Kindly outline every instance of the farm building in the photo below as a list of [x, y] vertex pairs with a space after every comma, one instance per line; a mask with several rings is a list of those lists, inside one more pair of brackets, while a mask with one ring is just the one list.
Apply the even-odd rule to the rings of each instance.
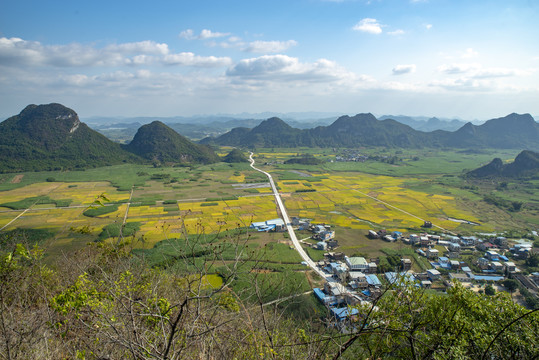
[[366, 275], [366, 280], [369, 286], [377, 288], [379, 288], [383, 285], [375, 274], [368, 274], [370, 275]]
[[369, 268], [369, 264], [368, 263], [364, 257], [345, 257], [345, 261], [351, 271], [357, 271], [368, 272]]
[[342, 321], [351, 316], [359, 314], [359, 313], [358, 309], [354, 308], [350, 308], [346, 307], [347, 308], [339, 308], [331, 307], [330, 310], [331, 314], [339, 321]]
[[508, 272], [515, 272], [516, 270], [516, 266], [514, 262], [511, 262], [507, 261], [506, 263], [505, 261], [505, 266]]
[[368, 287], [367, 279], [365, 274], [361, 272], [350, 272], [348, 276], [350, 280], [349, 282], [350, 286], [354, 289], [359, 288], [365, 289], [364, 288]]
[[449, 246], [449, 251], [456, 252], [460, 252], [461, 248], [460, 244], [456, 243], [450, 243]]
[[321, 303], [325, 304], [329, 304], [335, 302], [336, 298], [334, 296], [330, 296], [324, 293], [321, 289], [317, 288], [314, 288], [313, 291], [315, 295]]
[[437, 280], [440, 278], [441, 274], [438, 270], [434, 269], [428, 269], [427, 272], [428, 278], [432, 280], [432, 281]]
[[410, 259], [405, 258], [401, 259], [401, 269], [404, 271], [410, 270], [412, 266], [412, 262], [411, 259]]
[[255, 229], [260, 232], [279, 231], [284, 231], [286, 228], [285, 224], [283, 220], [279, 218], [276, 219], [268, 220], [264, 222], [259, 222], [251, 223], [250, 228]]
[[323, 241], [321, 241], [316, 244], [316, 248], [319, 250], [326, 250], [327, 248], [327, 243]]
[[470, 282], [472, 281], [472, 277], [468, 276], [470, 275], [474, 276], [473, 275], [469, 273], [468, 274], [460, 273], [449, 273], [449, 279], [452, 280], [454, 279], [459, 281], [462, 282]]
[[412, 234], [409, 236], [410, 242], [413, 246], [414, 245], [420, 241], [420, 237], [416, 234]]
[[439, 250], [432, 248], [430, 249], [428, 249], [426, 253], [426, 257], [430, 259], [434, 259], [438, 258], [439, 254]]

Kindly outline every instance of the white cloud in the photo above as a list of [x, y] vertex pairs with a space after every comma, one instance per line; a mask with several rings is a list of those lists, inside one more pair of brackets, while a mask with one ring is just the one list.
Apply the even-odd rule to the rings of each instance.
[[191, 29], [187, 29], [183, 31], [177, 36], [189, 40], [199, 39], [197, 40], [204, 40], [217, 38], [229, 36], [231, 34], [229, 33], [214, 32], [208, 29], [203, 29], [200, 33], [199, 35], [195, 35], [194, 31]]
[[130, 58], [125, 59], [125, 64], [128, 65], [138, 66], [145, 65], [149, 65], [155, 62], [157, 57], [145, 55], [137, 55]]
[[495, 89], [493, 83], [489, 81], [480, 80], [467, 77], [460, 77], [462, 78], [450, 79], [436, 80], [430, 83], [430, 86], [439, 87], [449, 90], [466, 91], [482, 91], [480, 92], [488, 91], [492, 91]]
[[189, 40], [195, 39], [194, 32], [192, 29], [187, 29], [183, 31], [178, 35], [181, 39], [182, 38]]
[[438, 67], [439, 72], [450, 75], [464, 74], [471, 79], [481, 79], [505, 77], [520, 76], [524, 76], [529, 75], [535, 71], [510, 68], [483, 68], [481, 64], [476, 63], [453, 64], [445, 64]]
[[110, 52], [126, 54], [138, 53], [153, 54], [165, 55], [169, 53], [168, 45], [164, 43], [157, 43], [153, 41], [142, 41], [140, 42], [127, 43], [107, 45], [104, 49], [106, 52]]
[[200, 39], [205, 40], [203, 39], [208, 39], [224, 37], [225, 37], [231, 34], [230, 33], [212, 32], [212, 31], [207, 29], [203, 29], [198, 37]]
[[429, 30], [434, 26], [431, 24], [424, 24], [424, 27], [428, 30]]
[[328, 82], [342, 80], [347, 78], [352, 79], [355, 75], [347, 71], [332, 61], [325, 59], [321, 59], [313, 63], [302, 63], [296, 58], [283, 55], [266, 55], [255, 58], [244, 59], [239, 62], [228, 70], [226, 76], [250, 80], [288, 81], [321, 82], [326, 81]]
[[473, 77], [479, 79], [484, 78], [488, 78], [507, 77], [523, 75], [527, 74], [527, 72], [522, 70], [506, 68], [488, 68], [486, 69], [481, 69], [475, 73]]
[[35, 66], [50, 66], [63, 68], [70, 67], [92, 67], [101, 66], [105, 67], [138, 66], [157, 64], [202, 67], [212, 67], [229, 66], [232, 62], [229, 57], [201, 56], [188, 52], [176, 54], [171, 54], [167, 44], [150, 41], [145, 41], [128, 43], [112, 44], [99, 48], [79, 44], [59, 45], [43, 45], [38, 42], [27, 41], [17, 38], [0, 38], [0, 64], [14, 67]]
[[415, 72], [416, 68], [416, 65], [414, 64], [408, 64], [404, 65], [399, 65], [395, 66], [392, 70], [393, 75], [401, 75]]
[[[4, 65], [19, 66], [31, 65], [38, 66], [72, 67], [97, 66], [118, 66], [126, 64], [134, 65], [148, 62], [151, 55], [166, 55], [169, 51], [167, 44], [150, 41], [146, 41], [108, 45], [103, 48], [97, 48], [76, 43], [65, 45], [43, 45], [38, 42], [25, 40], [17, 38], [0, 38], [0, 64]], [[129, 55], [135, 55], [132, 59], [128, 58]]]
[[402, 35], [405, 33], [404, 30], [400, 29], [397, 29], [397, 30], [386, 33], [389, 35], [395, 36]]
[[382, 33], [382, 29], [381, 26], [376, 19], [370, 18], [364, 18], [353, 27], [353, 30], [369, 33], [374, 34], [378, 34]]
[[248, 46], [243, 50], [247, 52], [258, 53], [271, 53], [282, 52], [298, 44], [295, 40], [289, 40], [287, 41], [254, 41], [248, 44]]
[[461, 58], [467, 59], [470, 58], [475, 58], [479, 56], [479, 53], [471, 48], [467, 48], [464, 52], [464, 53], [461, 54]]
[[467, 64], [462, 64], [455, 63], [451, 64], [444, 64], [438, 67], [438, 71], [442, 73], [449, 74], [458, 74], [467, 73], [467, 72], [481, 68], [481, 65], [477, 63]]
[[64, 75], [60, 76], [60, 79], [64, 82], [69, 85], [76, 86], [83, 86], [87, 85], [90, 79], [87, 75], [81, 74], [76, 74], [72, 75]]
[[205, 67], [216, 67], [227, 66], [232, 63], [231, 59], [227, 57], [219, 57], [211, 56], [205, 57], [196, 55], [190, 52], [182, 52], [182, 53], [166, 55], [163, 60], [164, 63], [168, 65], [180, 65], [184, 66]]

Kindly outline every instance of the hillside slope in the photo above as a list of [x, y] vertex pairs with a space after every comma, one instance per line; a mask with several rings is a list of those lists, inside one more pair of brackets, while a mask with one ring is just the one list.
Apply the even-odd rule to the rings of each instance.
[[151, 123], [140, 127], [132, 141], [123, 147], [128, 151], [149, 160], [167, 163], [209, 163], [218, 162], [219, 158], [212, 149], [206, 146], [194, 143], [176, 132], [171, 128], [159, 121], [155, 121]]
[[486, 165], [474, 170], [470, 171], [466, 175], [473, 178], [492, 178], [496, 177], [511, 178], [518, 178], [539, 175], [539, 153], [527, 150], [525, 150], [518, 154], [513, 163], [503, 164], [502, 159], [496, 158]]
[[539, 125], [530, 114], [519, 114], [513, 113], [503, 117], [490, 120], [479, 126], [468, 123], [455, 132], [445, 134], [444, 139], [444, 143], [448, 146], [454, 147], [495, 148], [507, 148], [539, 150]]
[[5, 171], [28, 171], [83, 168], [116, 164], [124, 162], [140, 162], [140, 158], [123, 150], [120, 146], [90, 128], [79, 120], [78, 115], [72, 110], [60, 104], [53, 103], [45, 105], [29, 105], [17, 115], [11, 117], [0, 123], [0, 170]]
[[479, 126], [468, 123], [456, 131], [452, 132], [441, 130], [426, 132], [416, 130], [406, 125], [391, 119], [379, 120], [369, 113], [363, 113], [352, 116], [342, 116], [330, 125], [304, 130], [293, 128], [280, 119], [276, 118], [271, 118], [262, 122], [252, 129], [236, 128], [216, 138], [206, 138], [201, 143], [246, 147], [260, 146], [265, 147], [297, 147], [301, 146], [316, 147], [344, 147], [379, 146], [399, 148], [441, 147], [462, 148], [509, 148], [539, 150], [539, 126], [530, 114], [511, 114], [505, 117], [490, 120]]

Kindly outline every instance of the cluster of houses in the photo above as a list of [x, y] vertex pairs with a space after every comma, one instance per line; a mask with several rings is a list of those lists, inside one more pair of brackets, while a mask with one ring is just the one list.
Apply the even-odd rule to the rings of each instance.
[[360, 153], [352, 151], [347, 151], [335, 157], [335, 161], [338, 162], [364, 162], [369, 159], [369, 157]]
[[[385, 241], [402, 241], [417, 248], [416, 253], [427, 258], [432, 268], [422, 272], [414, 272], [412, 268], [414, 258], [401, 258], [400, 266], [393, 271], [380, 273], [379, 259], [368, 259], [358, 256], [348, 257], [342, 252], [327, 252], [323, 260], [318, 262], [318, 266], [332, 277], [323, 288], [315, 289], [315, 296], [326, 305], [337, 321], [360, 315], [348, 306], [374, 299], [381, 294], [383, 283], [394, 286], [405, 284], [425, 288], [450, 286], [452, 280], [468, 283], [475, 282], [485, 283], [503, 280], [510, 274], [529, 290], [535, 293], [539, 292], [539, 273], [534, 273], [528, 276], [519, 275], [520, 270], [512, 259], [525, 259], [534, 254], [533, 244], [526, 241], [518, 242], [510, 247], [506, 238], [497, 236], [483, 239], [473, 236], [436, 235], [423, 233], [404, 236], [399, 232], [376, 231], [370, 230], [367, 236], [373, 239], [381, 239]], [[462, 254], [478, 256], [469, 264], [458, 259]], [[317, 234], [328, 230], [322, 226], [317, 228]], [[440, 248], [445, 249], [441, 255]]]
[[319, 224], [312, 224], [310, 219], [303, 219], [296, 217], [292, 217], [291, 224], [299, 230], [306, 230], [312, 233], [311, 239], [318, 241], [315, 245], [308, 243], [307, 245], [311, 246], [319, 250], [323, 250], [334, 249], [338, 246], [338, 242], [335, 238], [335, 231], [331, 229], [331, 225]]
[[[316, 244], [308, 243], [308, 245], [320, 250], [331, 251], [324, 254], [324, 260], [318, 262], [317, 266], [330, 275], [324, 287], [315, 289], [315, 294], [319, 301], [326, 305], [337, 321], [359, 316], [357, 310], [349, 306], [371, 301], [379, 296], [382, 290], [382, 281], [395, 287], [404, 284], [412, 284], [417, 287], [431, 288], [435, 282], [439, 288], [450, 285], [451, 279], [465, 283], [478, 282], [498, 282], [510, 274], [521, 282], [526, 288], [535, 293], [539, 292], [539, 272], [528, 276], [520, 275], [520, 270], [512, 260], [525, 260], [536, 252], [531, 242], [522, 240], [515, 243], [510, 247], [506, 237], [492, 236], [482, 239], [475, 236], [459, 236], [422, 233], [405, 236], [400, 231], [369, 230], [366, 237], [390, 242], [401, 241], [414, 247], [417, 255], [425, 257], [433, 268], [417, 273], [412, 270], [413, 258], [402, 258], [399, 266], [389, 272], [380, 272], [379, 259], [369, 259], [359, 256], [348, 257], [342, 252], [334, 252], [338, 244], [331, 226], [323, 224], [312, 224], [310, 219], [292, 217], [292, 225], [298, 229], [310, 231], [312, 240], [317, 240]], [[282, 219], [272, 219], [262, 222], [252, 223], [250, 227], [259, 231], [286, 231], [286, 225]], [[462, 255], [477, 256], [470, 264], [460, 260]]]
[[281, 232], [286, 230], [286, 225], [282, 219], [278, 218], [277, 219], [273, 219], [262, 222], [255, 222], [251, 223], [250, 228], [256, 230], [260, 232], [268, 232], [272, 231], [277, 232]]

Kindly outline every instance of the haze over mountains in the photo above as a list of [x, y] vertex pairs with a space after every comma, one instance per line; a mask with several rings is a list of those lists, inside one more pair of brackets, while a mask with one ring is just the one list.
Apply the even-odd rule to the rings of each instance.
[[435, 117], [428, 118], [426, 117], [414, 117], [398, 115], [397, 116], [391, 115], [385, 115], [378, 117], [379, 120], [392, 119], [409, 126], [416, 130], [427, 132], [438, 130], [454, 131], [458, 129], [467, 123], [466, 121], [455, 119], [442, 119]]
[[[0, 123], [0, 170], [8, 171], [64, 169], [84, 168], [130, 162], [189, 163], [211, 163], [221, 160], [209, 147], [194, 143], [170, 127], [158, 121], [139, 127], [129, 145], [118, 145], [82, 123], [74, 111], [59, 104], [43, 105], [29, 105], [20, 113]], [[419, 131], [392, 119], [379, 120], [369, 113], [352, 116], [342, 116], [329, 125], [306, 129], [295, 128], [275, 116], [264, 121], [248, 120], [249, 124], [258, 123], [252, 127], [236, 127], [220, 136], [204, 138], [200, 143], [250, 148], [257, 147], [344, 147], [353, 148], [375, 146], [398, 148], [448, 147], [453, 148], [501, 148], [539, 150], [539, 124], [528, 114], [511, 114], [504, 117], [490, 120], [481, 125], [466, 124], [454, 132], [439, 130], [428, 132]]]
[[422, 132], [391, 119], [377, 120], [371, 113], [354, 115], [353, 117], [342, 116], [329, 126], [321, 126], [311, 129], [299, 129], [293, 128], [280, 119], [272, 118], [264, 121], [254, 129], [237, 128], [216, 138], [205, 138], [201, 143], [233, 146], [258, 147], [310, 146], [327, 147], [348, 147], [371, 146], [402, 147], [418, 148], [425, 147], [478, 148], [506, 148], [539, 150], [539, 125], [530, 114], [511, 114], [504, 117], [490, 120], [481, 125], [466, 124], [456, 131], [452, 132], [441, 130], [430, 132]]
[[[183, 117], [179, 116], [175, 117], [91, 117], [84, 119], [89, 126], [115, 141], [128, 142], [134, 135], [140, 126], [157, 120], [162, 122], [188, 138], [197, 140], [207, 137], [217, 137], [237, 127], [253, 128], [266, 118], [278, 117], [294, 128], [307, 129], [330, 125], [343, 114], [321, 113], [314, 112], [304, 113], [287, 113], [283, 114], [266, 112], [253, 114], [245, 113], [234, 115], [216, 115]], [[467, 123], [462, 120], [420, 116], [384, 115], [377, 118], [381, 120], [392, 119], [409, 126], [416, 130], [425, 131], [443, 130], [454, 131]], [[482, 122], [473, 121], [474, 125]]]

